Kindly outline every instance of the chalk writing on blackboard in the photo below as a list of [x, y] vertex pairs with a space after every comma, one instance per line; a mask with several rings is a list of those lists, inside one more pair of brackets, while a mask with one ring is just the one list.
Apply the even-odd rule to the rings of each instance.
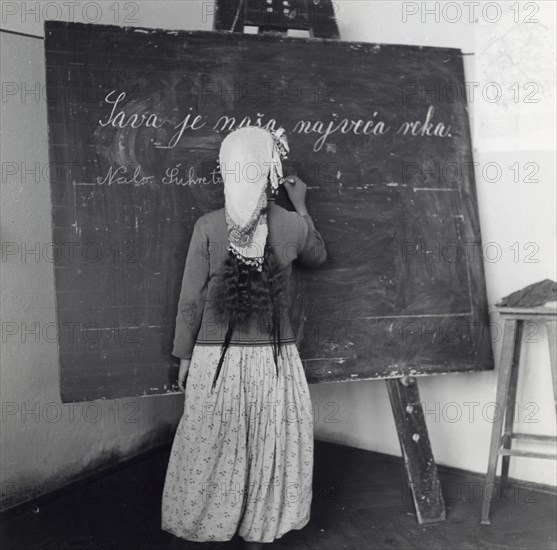
[[[314, 143], [313, 148], [315, 152], [320, 151], [330, 136], [338, 132], [342, 134], [382, 136], [391, 132], [394, 128], [385, 121], [379, 118], [379, 111], [373, 111], [372, 117], [367, 119], [349, 119], [322, 121], [297, 120], [289, 130], [295, 134], [316, 134], [320, 136]], [[99, 126], [104, 127], [112, 127], [122, 129], [128, 127], [136, 129], [144, 127], [159, 129], [166, 125], [172, 125], [172, 122], [155, 113], [129, 114], [119, 105], [126, 99], [126, 93], [122, 92], [114, 99], [116, 91], [112, 90], [105, 98], [104, 102], [113, 106], [107, 121], [99, 120]], [[423, 120], [409, 120], [400, 122], [395, 132], [398, 135], [413, 137], [427, 137], [448, 138], [452, 137], [451, 126], [440, 121], [435, 122], [435, 107], [430, 105], [424, 115]], [[212, 128], [217, 131], [231, 130], [249, 125], [275, 129], [280, 126], [273, 117], [263, 124], [264, 113], [257, 113], [255, 118], [244, 116], [238, 124], [235, 117], [228, 115], [223, 115], [213, 124]], [[167, 144], [156, 143], [155, 148], [175, 148], [187, 130], [196, 131], [203, 129], [208, 123], [206, 116], [189, 113], [176, 125], [171, 127], [177, 131], [172, 136]]]
[[[96, 178], [96, 184], [109, 186], [114, 185], [131, 185], [139, 187], [152, 183], [156, 183], [153, 176], [146, 176], [142, 175], [142, 167], [139, 165], [132, 169], [125, 166], [109, 167], [105, 175]], [[210, 172], [210, 178], [203, 176], [196, 176], [195, 167], [191, 166], [184, 170], [186, 176], [181, 176], [182, 163], [178, 163], [174, 167], [170, 167], [165, 170], [165, 176], [161, 179], [161, 183], [167, 185], [187, 186], [198, 185], [210, 185], [222, 184], [223, 180], [217, 174], [216, 168]]]

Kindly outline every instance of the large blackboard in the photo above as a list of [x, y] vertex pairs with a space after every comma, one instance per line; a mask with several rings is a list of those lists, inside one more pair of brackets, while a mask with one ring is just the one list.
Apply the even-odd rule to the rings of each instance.
[[309, 208], [329, 248], [329, 262], [319, 271], [298, 270], [294, 286], [293, 314], [308, 378], [311, 382], [350, 380], [491, 369], [492, 360], [462, 56], [460, 50], [212, 32], [189, 32], [47, 22], [45, 36], [56, 287], [62, 400], [69, 401], [173, 392], [178, 361], [171, 354], [179, 287], [192, 228], [199, 216], [223, 205], [222, 186], [214, 171], [220, 142], [231, 129], [247, 123], [284, 125], [290, 139], [292, 165], [309, 186]]

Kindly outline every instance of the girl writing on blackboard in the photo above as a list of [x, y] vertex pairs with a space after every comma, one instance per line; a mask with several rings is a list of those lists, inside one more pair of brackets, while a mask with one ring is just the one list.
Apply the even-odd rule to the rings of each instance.
[[[202, 216], [195, 224], [186, 261], [177, 316], [173, 354], [181, 359], [178, 384], [185, 392], [185, 406], [171, 450], [162, 499], [162, 529], [191, 541], [228, 541], [238, 534], [246, 548], [260, 548], [292, 530], [304, 527], [309, 520], [312, 491], [313, 448], [313, 421], [310, 395], [288, 313], [288, 284], [293, 260], [312, 266], [322, 265], [326, 258], [325, 246], [305, 206], [306, 185], [296, 176], [283, 179], [282, 163], [289, 145], [282, 129], [276, 132], [256, 127], [243, 127], [232, 132], [222, 141], [219, 154], [220, 168], [224, 184], [225, 208]], [[274, 196], [282, 182], [295, 209], [294, 213], [275, 204]]]

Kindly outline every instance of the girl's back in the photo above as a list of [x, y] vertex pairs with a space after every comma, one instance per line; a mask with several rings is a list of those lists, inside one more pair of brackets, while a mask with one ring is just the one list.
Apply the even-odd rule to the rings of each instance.
[[[220, 299], [218, 295], [218, 287], [228, 252], [228, 232], [224, 209], [220, 209], [200, 217], [195, 225], [191, 241], [183, 279], [176, 325], [173, 355], [183, 358], [190, 358], [195, 343], [213, 345], [223, 342], [228, 326], [220, 319], [215, 307]], [[270, 201], [267, 219], [269, 231], [268, 243], [272, 248], [285, 280], [290, 279], [292, 262], [296, 260], [305, 265], [318, 266], [326, 260], [325, 245], [310, 216], [302, 216], [295, 212], [291, 212]], [[252, 323], [248, 329], [237, 328], [230, 344], [255, 344], [260, 345], [271, 342], [269, 332], [264, 328]], [[287, 311], [284, 309], [281, 324], [281, 341], [285, 343], [294, 342], [295, 338]]]

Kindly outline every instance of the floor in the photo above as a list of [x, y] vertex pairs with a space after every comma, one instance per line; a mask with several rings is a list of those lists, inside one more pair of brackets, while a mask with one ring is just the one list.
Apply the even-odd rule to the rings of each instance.
[[[356, 550], [379, 549], [452, 550], [557, 549], [556, 535], [557, 495], [528, 488], [511, 487], [508, 494], [492, 504], [492, 526], [480, 526], [479, 521], [483, 484], [480, 476], [470, 476], [440, 469], [447, 507], [447, 522], [421, 526], [417, 524], [413, 503], [405, 481], [404, 469], [400, 461], [374, 453], [316, 441], [313, 508], [310, 523], [303, 530], [291, 532], [267, 547], [279, 550]], [[237, 542], [205, 544], [186, 542], [160, 530], [160, 500], [169, 450], [165, 448], [110, 474], [67, 491], [61, 495], [32, 503], [21, 511], [4, 514], [0, 528], [0, 545], [3, 550], [157, 550], [232, 549], [237, 547]]]

